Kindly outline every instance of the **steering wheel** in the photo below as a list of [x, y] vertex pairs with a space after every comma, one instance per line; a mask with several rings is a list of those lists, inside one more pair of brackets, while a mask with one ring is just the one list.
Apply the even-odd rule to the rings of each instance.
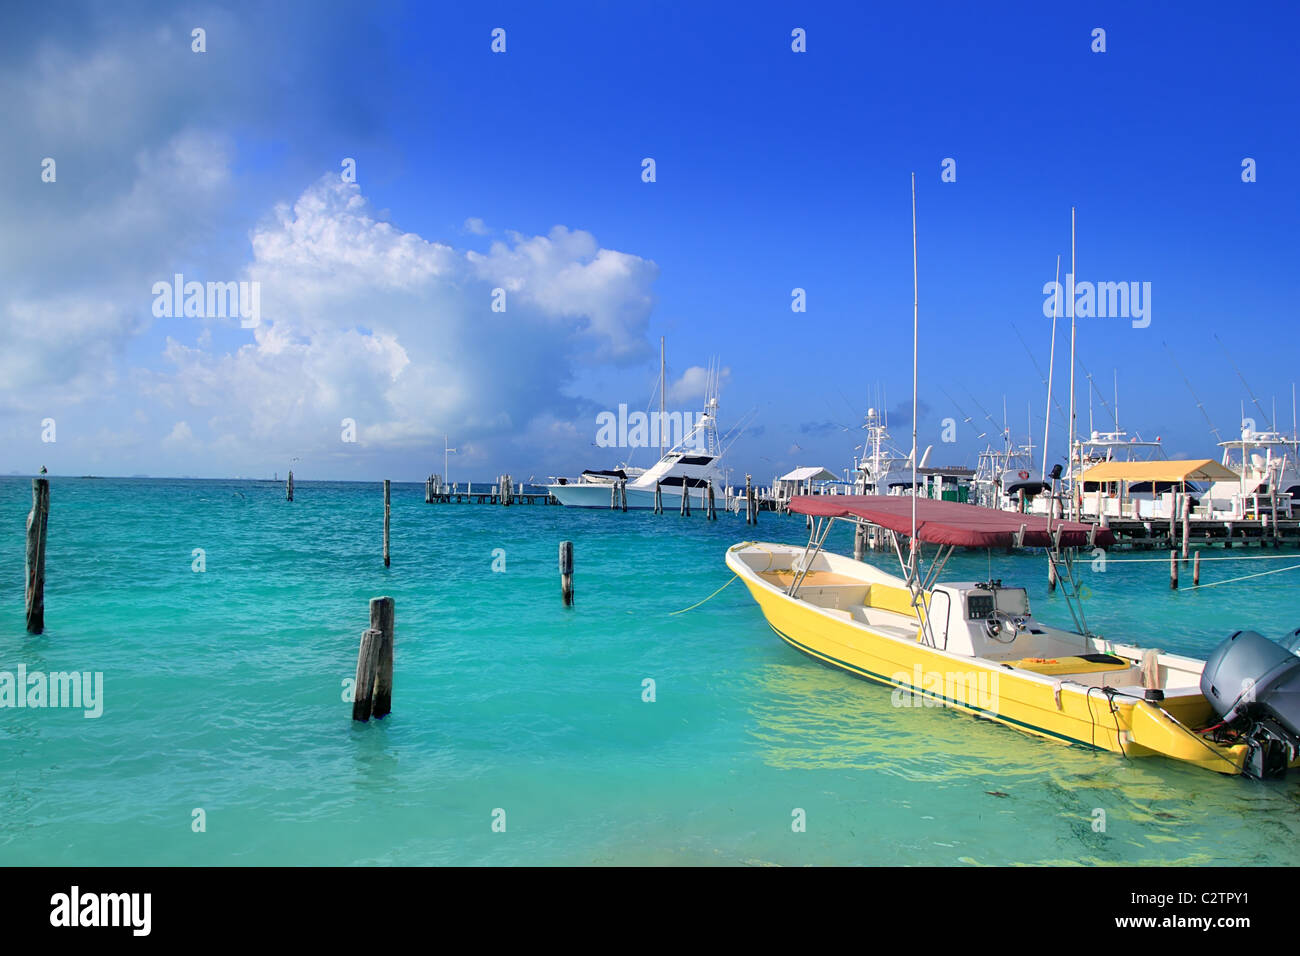
[[[987, 637], [998, 642], [1008, 644], [1014, 642], [1019, 633], [1025, 629], [1027, 619], [1022, 616], [1013, 616], [1001, 611], [996, 611], [985, 620], [984, 628]], [[1010, 631], [1010, 636], [1005, 640], [1000, 636], [1005, 628]]]

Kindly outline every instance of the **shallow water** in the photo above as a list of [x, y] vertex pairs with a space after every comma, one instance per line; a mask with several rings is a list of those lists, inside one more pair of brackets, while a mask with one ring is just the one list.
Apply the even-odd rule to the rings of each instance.
[[[670, 617], [728, 582], [723, 551], [746, 537], [803, 542], [804, 520], [764, 514], [756, 533], [733, 514], [718, 519], [526, 506], [424, 505], [421, 484], [393, 485], [391, 569], [381, 563], [382, 495], [379, 484], [299, 482], [291, 505], [276, 482], [52, 479], [45, 635], [26, 636], [23, 617], [23, 527], [31, 496], [28, 479], [0, 480], [0, 671], [102, 671], [104, 715], [88, 720], [77, 710], [0, 708], [0, 864], [512, 864], [635, 863], [756, 864], [1295, 863], [1300, 778], [1267, 784], [1060, 745], [939, 708], [893, 708], [889, 691], [815, 664], [777, 640], [739, 582], [690, 612]], [[1300, 625], [1295, 571], [1197, 591], [1168, 591], [1166, 562], [1087, 568], [1089, 623], [1102, 634], [1202, 657], [1233, 629], [1252, 628], [1275, 637]], [[394, 595], [397, 619], [393, 715], [356, 725], [343, 698], [372, 595]], [[994, 575], [1029, 587], [1037, 616], [1057, 624], [1070, 621], [1062, 598], [1047, 595], [1043, 557], [994, 555]], [[560, 606], [557, 542], [575, 541], [575, 608]], [[1236, 560], [1203, 565], [1204, 583], [1289, 563]], [[983, 554], [955, 556], [945, 579], [985, 578], [989, 561]], [[792, 832], [794, 810], [806, 812], [807, 832]], [[656, 701], [643, 703], [643, 679], [654, 679]], [[194, 548], [204, 549], [206, 571], [193, 572]], [[1093, 831], [1096, 808], [1106, 810], [1106, 832]], [[206, 832], [191, 828], [196, 807], [206, 814]], [[492, 830], [495, 811], [504, 810], [505, 833]], [[846, 530], [835, 550], [852, 549]]]

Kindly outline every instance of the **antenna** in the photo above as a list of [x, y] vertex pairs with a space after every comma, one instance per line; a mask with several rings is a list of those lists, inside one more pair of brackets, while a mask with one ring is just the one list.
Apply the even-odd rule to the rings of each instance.
[[917, 384], [919, 308], [919, 290], [917, 260], [917, 238], [915, 184], [915, 172], [911, 177], [912, 203], [914, 294], [913, 348], [912, 444], [911, 457], [912, 463], [910, 563], [912, 575], [916, 574], [916, 564], [919, 553], [916, 541], [917, 519], [916, 511], [917, 497], [916, 479], [917, 474]]
[[1076, 210], [1072, 205], [1071, 214], [1071, 271], [1069, 277], [1069, 308], [1071, 324], [1070, 347], [1070, 418], [1067, 473], [1070, 480], [1071, 492], [1069, 516], [1072, 521], [1075, 517], [1076, 481], [1074, 470], [1076, 414], [1075, 368], [1076, 346], [1076, 322], [1074, 298], [1074, 287], [1077, 266], [1076, 261]]
[[1046, 472], [1048, 441], [1050, 430], [1050, 424], [1052, 400], [1052, 391], [1057, 319], [1059, 308], [1061, 292], [1059, 281], [1060, 275], [1060, 257], [1058, 254], [1056, 265], [1055, 293], [1053, 307], [1053, 318], [1049, 364], [1047, 379], [1047, 397], [1045, 417], [1044, 441], [1042, 451], [1042, 472], [1039, 479], [1046, 481]]
[[1118, 406], [1118, 376], [1117, 369], [1113, 369], [1114, 383], [1114, 402], [1115, 402], [1113, 415], [1115, 422], [1117, 431], [1119, 431]]

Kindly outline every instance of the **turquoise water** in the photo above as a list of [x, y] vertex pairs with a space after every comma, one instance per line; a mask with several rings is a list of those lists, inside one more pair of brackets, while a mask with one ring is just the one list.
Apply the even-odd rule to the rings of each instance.
[[[726, 584], [725, 547], [753, 535], [740, 517], [583, 511], [537, 506], [424, 505], [422, 484], [393, 485], [391, 569], [381, 563], [381, 485], [299, 482], [293, 505], [273, 482], [89, 480], [53, 478], [44, 635], [26, 636], [23, 615], [23, 544], [30, 480], [0, 478], [0, 671], [103, 671], [104, 716], [89, 720], [76, 710], [0, 709], [0, 864], [946, 864], [1091, 863], [1291, 864], [1297, 860], [1299, 778], [1266, 784], [1062, 746], [947, 711], [891, 707], [889, 691], [817, 665], [776, 640], [739, 582], [691, 612], [669, 617]], [[1275, 637], [1300, 625], [1296, 571], [1194, 592], [1168, 592], [1166, 563], [1112, 564], [1104, 574], [1087, 571], [1089, 623], [1104, 634], [1202, 656], [1232, 630], [1248, 626]], [[352, 723], [342, 683], [352, 677], [370, 596], [396, 598], [396, 666], [392, 716], [365, 725]], [[995, 575], [1028, 585], [1039, 617], [1068, 623], [1063, 599], [1047, 596], [1043, 557], [994, 555]], [[574, 540], [576, 607], [561, 607], [556, 553], [559, 540]], [[804, 540], [803, 520], [764, 514], [757, 533], [766, 540]], [[1290, 563], [1235, 560], [1204, 565], [1205, 582]], [[987, 576], [983, 554], [955, 557], [947, 579]], [[1093, 832], [1093, 809], [1106, 810], [1106, 833]], [[794, 809], [806, 811], [807, 832], [792, 832]], [[642, 679], [655, 680], [656, 701], [642, 702]], [[205, 549], [206, 572], [193, 572], [193, 548]], [[206, 832], [192, 832], [194, 809], [206, 812]], [[505, 833], [491, 829], [496, 809], [505, 810]], [[504, 549], [505, 571], [493, 572], [494, 549]]]

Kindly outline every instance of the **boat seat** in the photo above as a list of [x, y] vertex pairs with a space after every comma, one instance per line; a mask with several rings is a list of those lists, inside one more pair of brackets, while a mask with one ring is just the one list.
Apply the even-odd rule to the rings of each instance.
[[[869, 607], [915, 617], [916, 612], [912, 605], [912, 599], [911, 592], [906, 588], [898, 587], [880, 583], [871, 583], [863, 604]], [[928, 595], [923, 599], [928, 605]]]

